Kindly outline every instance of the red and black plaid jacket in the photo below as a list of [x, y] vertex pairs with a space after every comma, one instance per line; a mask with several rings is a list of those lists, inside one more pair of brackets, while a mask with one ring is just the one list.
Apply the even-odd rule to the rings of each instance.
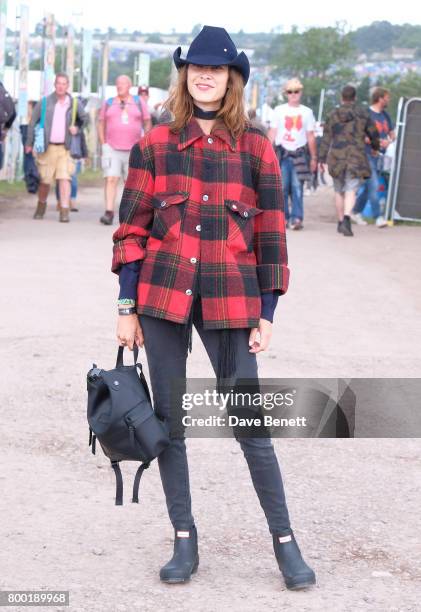
[[278, 289], [282, 294], [287, 291], [289, 276], [285, 229], [284, 208], [279, 164], [270, 141], [257, 129], [248, 127], [240, 139], [235, 140], [223, 125], [216, 126], [210, 136], [205, 134], [193, 117], [179, 134], [172, 133], [167, 125], [156, 126], [131, 150], [129, 170], [120, 206], [119, 217], [120, 225], [113, 235], [113, 252], [112, 271], [118, 273], [122, 264], [142, 259], [137, 295], [137, 312], [183, 324], [187, 322], [195, 291], [195, 283], [199, 283], [204, 327], [208, 329], [258, 327], [261, 307], [260, 293]]

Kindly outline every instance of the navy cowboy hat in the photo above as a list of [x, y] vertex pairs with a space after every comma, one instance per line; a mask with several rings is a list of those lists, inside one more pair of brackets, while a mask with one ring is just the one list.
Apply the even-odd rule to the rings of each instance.
[[227, 65], [237, 70], [241, 73], [245, 85], [249, 79], [250, 69], [249, 60], [244, 52], [238, 53], [235, 45], [228, 33], [224, 28], [205, 25], [201, 31], [192, 42], [185, 59], [181, 58], [181, 47], [178, 47], [173, 54], [173, 58], [177, 69], [187, 64], [203, 65], [208, 66]]

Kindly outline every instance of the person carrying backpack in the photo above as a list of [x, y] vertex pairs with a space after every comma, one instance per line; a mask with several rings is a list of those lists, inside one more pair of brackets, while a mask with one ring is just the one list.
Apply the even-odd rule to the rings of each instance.
[[130, 150], [140, 139], [142, 135], [151, 129], [151, 117], [146, 103], [140, 96], [131, 96], [130, 91], [132, 83], [130, 77], [121, 74], [116, 80], [117, 96], [104, 101], [99, 115], [98, 130], [98, 135], [101, 145], [101, 162], [105, 184], [105, 202], [106, 208], [105, 212], [100, 218], [100, 222], [107, 226], [113, 224], [115, 202], [118, 182], [121, 176], [126, 179], [128, 171]]
[[55, 77], [54, 90], [50, 95], [44, 96], [38, 101], [33, 110], [28, 128], [25, 153], [35, 152], [36, 162], [40, 177], [40, 183], [38, 191], [38, 202], [33, 218], [40, 220], [44, 218], [51, 184], [55, 181], [59, 181], [60, 201], [59, 221], [66, 223], [70, 221], [69, 213], [70, 203], [71, 181], [75, 168], [75, 162], [71, 155], [71, 148], [72, 138], [87, 125], [89, 118], [80, 100], [72, 96], [68, 91], [70, 86], [69, 78], [66, 73], [58, 72]]
[[[181, 56], [181, 46], [176, 49], [173, 58], [179, 72], [178, 82], [167, 103], [174, 121], [156, 126], [131, 149], [128, 175], [119, 210], [120, 225], [113, 235], [114, 242], [112, 272], [119, 274], [120, 288], [117, 335], [120, 346], [145, 346], [156, 413], [171, 424], [171, 443], [157, 458], [170, 520], [174, 528], [174, 555], [160, 570], [160, 579], [167, 583], [185, 582], [197, 571], [199, 562], [198, 535], [192, 508], [184, 431], [182, 427], [172, 427], [173, 416], [180, 416], [182, 395], [173, 392], [173, 381], [186, 382], [186, 364], [194, 325], [205, 347], [218, 381], [233, 380], [234, 385], [245, 379], [257, 385], [257, 354], [269, 347], [274, 312], [279, 295], [286, 293], [289, 281], [281, 171], [271, 141], [245, 118], [244, 89], [250, 74], [249, 60], [243, 52], [239, 53], [225, 28], [205, 26], [192, 42], [185, 60]], [[271, 437], [246, 437], [240, 432], [235, 436], [244, 454], [255, 490], [267, 520], [277, 563], [288, 588], [299, 589], [315, 584], [315, 574], [303, 559], [291, 527], [280, 470]], [[220, 511], [232, 513], [233, 531], [244, 529], [241, 520], [222, 498]], [[231, 465], [226, 460], [226, 487], [233, 487]], [[250, 515], [251, 508], [242, 508], [243, 516]]]

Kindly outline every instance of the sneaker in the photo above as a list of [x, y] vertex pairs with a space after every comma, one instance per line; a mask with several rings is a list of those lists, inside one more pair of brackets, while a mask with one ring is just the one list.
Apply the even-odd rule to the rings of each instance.
[[376, 220], [375, 222], [376, 226], [380, 228], [387, 227], [387, 222], [384, 217], [380, 215]]
[[295, 230], [299, 230], [303, 229], [303, 224], [301, 220], [299, 219], [295, 219], [291, 225], [290, 224], [291, 229]]
[[351, 214], [350, 217], [352, 221], [353, 222], [358, 225], [363, 226], [369, 225], [368, 224], [363, 217], [361, 213], [357, 213], [355, 214]]
[[46, 209], [46, 202], [42, 202], [38, 201], [36, 210], [33, 216], [33, 219], [43, 219]]
[[59, 222], [68, 222], [70, 221], [69, 216], [69, 208], [67, 207], [60, 207], [59, 218]]
[[105, 225], [112, 225], [114, 216], [114, 213], [111, 211], [107, 211], [109, 210], [105, 211], [104, 215], [100, 217], [100, 222]]

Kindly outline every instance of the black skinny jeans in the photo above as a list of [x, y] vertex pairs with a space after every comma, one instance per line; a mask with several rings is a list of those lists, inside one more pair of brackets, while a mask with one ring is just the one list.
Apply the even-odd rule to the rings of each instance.
[[[169, 419], [170, 409], [171, 376], [186, 378], [187, 344], [183, 344], [179, 331], [180, 324], [142, 314], [138, 318], [144, 334], [144, 346], [148, 363], [155, 410], [161, 416]], [[288, 532], [290, 525], [281, 473], [275, 452], [270, 438], [244, 438], [237, 438], [247, 462], [254, 487], [267, 520], [270, 533]], [[185, 440], [181, 438], [171, 438], [171, 444], [157, 458], [170, 520], [175, 529], [188, 529], [195, 524], [192, 513], [188, 463], [187, 458]], [[257, 364], [256, 355], [248, 351], [249, 328], [232, 329], [235, 344], [236, 362], [236, 370], [234, 378], [257, 378]], [[203, 326], [200, 296], [196, 296], [193, 306], [193, 324], [200, 336], [216, 374], [219, 334], [220, 330], [204, 330]]]

